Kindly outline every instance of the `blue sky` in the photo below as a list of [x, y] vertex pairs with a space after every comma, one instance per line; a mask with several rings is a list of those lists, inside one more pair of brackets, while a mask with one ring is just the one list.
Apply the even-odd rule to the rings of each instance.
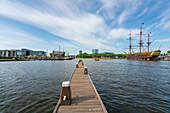
[[[139, 34], [139, 29], [142, 22], [146, 23], [143, 26], [145, 35], [146, 34], [151, 31], [151, 40], [157, 39], [151, 46], [151, 50], [156, 50], [161, 46], [162, 52], [166, 52], [169, 48], [170, 44], [170, 0], [0, 0], [0, 49], [13, 49], [28, 48], [36, 50], [58, 50], [59, 46], [66, 51], [69, 51], [70, 54], [78, 54], [79, 50], [90, 53], [93, 48], [99, 49], [99, 52], [106, 52], [123, 53], [122, 51], [129, 51], [123, 48], [128, 48], [128, 40], [126, 40], [130, 31], [131, 31], [133, 40], [132, 44], [139, 44], [139, 36], [134, 34]], [[143, 41], [146, 45], [147, 37], [143, 36]], [[135, 49], [134, 52], [139, 50], [140, 49]]]

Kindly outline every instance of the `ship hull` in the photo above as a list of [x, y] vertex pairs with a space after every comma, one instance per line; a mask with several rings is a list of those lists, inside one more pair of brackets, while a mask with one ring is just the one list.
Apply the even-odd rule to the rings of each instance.
[[158, 51], [146, 52], [145, 52], [138, 54], [140, 53], [132, 54], [128, 54], [127, 56], [127, 60], [138, 60], [151, 61], [156, 61], [161, 52], [159, 49]]
[[131, 56], [127, 56], [127, 60], [137, 60], [150, 61], [156, 61], [158, 57], [156, 56], [152, 56], [152, 57], [149, 55], [139, 55], [135, 56], [137, 55], [133, 55]]

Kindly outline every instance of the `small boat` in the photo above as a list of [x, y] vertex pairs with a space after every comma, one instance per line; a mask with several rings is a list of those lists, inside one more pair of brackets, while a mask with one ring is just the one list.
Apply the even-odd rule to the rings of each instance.
[[99, 58], [95, 58], [95, 61], [99, 61]]

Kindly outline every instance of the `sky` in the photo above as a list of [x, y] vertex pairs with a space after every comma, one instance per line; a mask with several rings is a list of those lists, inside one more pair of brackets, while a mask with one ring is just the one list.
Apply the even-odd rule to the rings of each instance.
[[[91, 53], [93, 49], [99, 49], [99, 52], [104, 52], [123, 53], [123, 51], [128, 52], [129, 50], [124, 48], [128, 48], [129, 43], [128, 39], [130, 31], [132, 34], [132, 45], [138, 45], [139, 41], [139, 35], [141, 23], [144, 23], [143, 28], [143, 33], [145, 34], [142, 38], [145, 46], [147, 43], [147, 35], [150, 31], [151, 35], [150, 41], [155, 40], [151, 45], [150, 50], [154, 50], [161, 49], [162, 53], [166, 53], [167, 50], [169, 50], [170, 42], [170, 0], [0, 0], [0, 49], [17, 49], [26, 48], [36, 50], [42, 50], [50, 52], [54, 50], [59, 50], [59, 45], [63, 51], [63, 49], [70, 54], [78, 54], [79, 50], [83, 52]], [[139, 48], [133, 49], [134, 53], [135, 52], [139, 51]], [[144, 47], [142, 50], [146, 48]]]

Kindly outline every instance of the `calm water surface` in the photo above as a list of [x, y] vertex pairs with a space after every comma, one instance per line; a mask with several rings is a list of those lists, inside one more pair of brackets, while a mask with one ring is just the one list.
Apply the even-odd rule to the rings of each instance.
[[[96, 61], [89, 59], [85, 59], [87, 60], [83, 60], [85, 64], [89, 69], [89, 73], [104, 104], [109, 113], [119, 112], [123, 113], [127, 112], [134, 113], [139, 112], [143, 113], [144, 112], [148, 113], [151, 112], [162, 112], [166, 113], [170, 111], [170, 62], [166, 61], [151, 62], [143, 61], [112, 60], [104, 60]], [[18, 62], [0, 62], [0, 112], [5, 113], [51, 113], [56, 105], [59, 98], [61, 87], [61, 82], [69, 79], [73, 72], [78, 59], [70, 61], [40, 61]]]

